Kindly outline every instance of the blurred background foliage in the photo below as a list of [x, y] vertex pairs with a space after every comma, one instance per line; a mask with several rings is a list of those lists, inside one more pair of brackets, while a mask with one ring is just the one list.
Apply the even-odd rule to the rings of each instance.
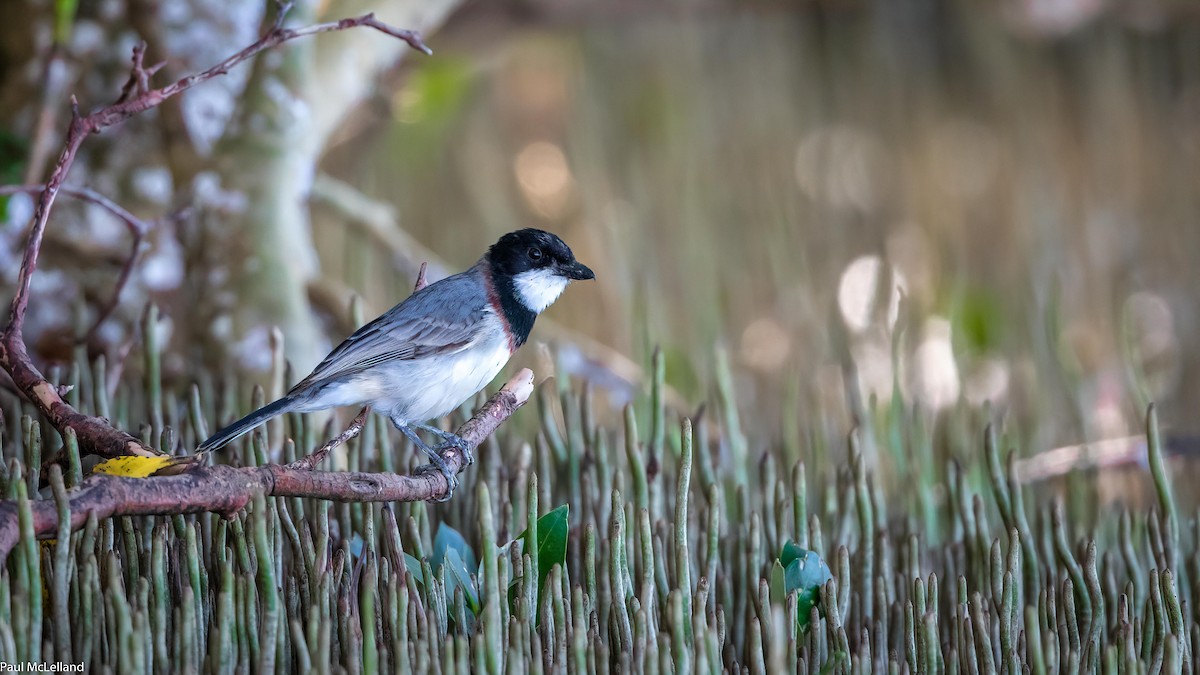
[[[723, 3], [687, 10], [542, 9], [497, 35], [497, 11], [468, 5], [439, 33], [437, 58], [410, 62], [397, 88], [364, 113], [361, 130], [328, 152], [325, 170], [392, 208], [405, 229], [458, 266], [470, 263], [482, 242], [521, 224], [559, 231], [599, 273], [600, 284], [576, 287], [547, 316], [644, 364], [655, 344], [667, 354], [667, 381], [691, 402], [711, 391], [713, 344], [725, 344], [736, 365], [738, 392], [760, 439], [783, 427], [781, 418], [812, 409], [833, 417], [832, 430], [851, 425], [845, 385], [887, 401], [896, 383], [906, 401], [934, 409], [988, 401], [1024, 421], [1024, 440], [1037, 449], [1135, 433], [1147, 400], [1161, 400], [1165, 419], [1184, 428], [1200, 401], [1193, 387], [1200, 364], [1186, 345], [1198, 329], [1192, 264], [1200, 250], [1196, 185], [1200, 99], [1197, 25], [1182, 6], [1073, 3]], [[380, 309], [405, 292], [409, 278], [388, 279], [386, 258], [356, 253], [361, 244], [337, 217], [317, 221], [324, 269], [342, 275]], [[801, 427], [820, 423], [801, 413]]]
[[[753, 445], [839, 439], [858, 421], [911, 408], [938, 435], [946, 409], [1010, 419], [1009, 436], [1026, 453], [1119, 438], [1136, 450], [1145, 404], [1156, 399], [1166, 428], [1193, 432], [1200, 361], [1188, 346], [1199, 332], [1193, 262], [1200, 252], [1195, 181], [1200, 140], [1200, 31], [1186, 3], [1016, 2], [707, 2], [658, 5], [537, 2], [391, 3], [300, 2], [295, 21], [377, 9], [385, 20], [425, 29], [436, 55], [395, 62], [395, 54], [346, 71], [352, 49], [387, 41], [362, 32], [276, 56], [90, 142], [68, 182], [92, 186], [148, 218], [188, 205], [187, 218], [153, 232], [120, 311], [88, 349], [122, 363], [147, 299], [163, 307], [164, 377], [182, 384], [195, 380], [197, 368], [267, 377], [271, 325], [281, 325], [293, 368], [300, 373], [353, 328], [345, 307], [357, 293], [369, 318], [409, 294], [418, 263], [430, 260], [433, 279], [469, 265], [497, 235], [524, 225], [558, 232], [599, 275], [599, 283], [578, 285], [546, 315], [533, 336], [555, 348], [527, 347], [517, 361], [595, 383], [608, 421], [645, 386], [650, 353], [661, 346], [672, 408], [686, 414], [716, 395], [718, 361], [729, 357], [731, 384]], [[115, 0], [80, 5], [32, 0], [5, 4], [2, 165], [5, 181], [37, 182], [52, 159], [70, 92], [89, 106], [118, 91], [132, 43], [147, 38], [177, 76], [247, 43], [265, 17], [258, 3]], [[61, 202], [35, 289], [30, 335], [44, 359], [66, 359], [65, 334], [87, 321], [112, 284], [125, 245], [121, 226], [93, 207]], [[11, 284], [32, 201], [16, 196], [6, 207], [3, 277]], [[280, 180], [247, 185], [246, 161]], [[177, 158], [180, 123], [191, 147], [188, 160]]]

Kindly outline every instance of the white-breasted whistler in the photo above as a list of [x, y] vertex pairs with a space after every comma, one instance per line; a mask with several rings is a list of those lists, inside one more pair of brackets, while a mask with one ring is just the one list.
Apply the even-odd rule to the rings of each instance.
[[[420, 469], [442, 471], [450, 487], [445, 499], [449, 499], [458, 483], [440, 451], [457, 446], [468, 463], [473, 461], [468, 445], [458, 436], [425, 424], [454, 410], [489, 383], [527, 339], [538, 315], [552, 304], [572, 281], [594, 279], [594, 272], [576, 260], [570, 248], [555, 234], [531, 228], [504, 234], [470, 269], [427, 285], [345, 339], [316, 368], [285, 395], [215, 433], [200, 445], [199, 451], [216, 450], [268, 420], [287, 412], [310, 412], [343, 406], [370, 405], [372, 410], [387, 415], [396, 428], [429, 456], [431, 463]], [[442, 442], [430, 446], [416, 433], [417, 428], [436, 435]]]

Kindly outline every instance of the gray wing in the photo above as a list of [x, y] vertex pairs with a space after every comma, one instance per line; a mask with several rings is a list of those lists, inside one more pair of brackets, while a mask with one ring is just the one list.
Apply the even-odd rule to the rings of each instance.
[[362, 327], [336, 347], [305, 379], [293, 387], [293, 391], [317, 382], [359, 372], [386, 361], [415, 359], [433, 355], [457, 352], [467, 347], [476, 339], [489, 308], [486, 291], [478, 275], [469, 270], [434, 283], [415, 293], [376, 319]]

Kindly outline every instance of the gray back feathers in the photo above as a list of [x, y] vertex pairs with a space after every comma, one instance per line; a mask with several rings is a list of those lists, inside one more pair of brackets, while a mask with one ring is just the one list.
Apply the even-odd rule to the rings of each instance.
[[485, 285], [485, 263], [481, 261], [468, 270], [433, 283], [418, 291], [351, 335], [336, 348], [302, 381], [292, 388], [292, 394], [320, 382], [333, 380], [358, 372], [385, 361], [413, 359], [456, 352], [468, 347], [479, 335], [484, 317], [491, 311]]

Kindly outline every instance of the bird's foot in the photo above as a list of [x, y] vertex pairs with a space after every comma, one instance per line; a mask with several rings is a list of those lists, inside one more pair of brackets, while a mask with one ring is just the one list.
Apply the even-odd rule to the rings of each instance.
[[465, 440], [458, 436], [451, 434], [452, 438], [448, 438], [442, 443], [439, 444], [434, 448], [440, 452], [445, 450], [454, 449], [458, 451], [462, 454], [465, 465], [469, 466], [474, 463], [474, 458], [469, 445]]
[[433, 448], [439, 452], [451, 449], [456, 449], [462, 454], [466, 465], [472, 465], [474, 461], [470, 446], [463, 438], [454, 433], [442, 430], [432, 426], [426, 425], [413, 425], [439, 437], [443, 441]]
[[[455, 434], [422, 424], [404, 423], [393, 420], [398, 429], [418, 448], [429, 456], [431, 463], [417, 468], [416, 473], [421, 474], [428, 474], [436, 471], [441, 473], [446, 479], [448, 487], [447, 493], [440, 499], [434, 501], [443, 502], [448, 501], [452, 496], [459, 483], [456, 473], [441, 454], [443, 450], [454, 448], [463, 454], [464, 462], [469, 465], [474, 461], [468, 445], [465, 440]], [[444, 439], [443, 443], [433, 447], [425, 443], [414, 431], [413, 427], [428, 431]]]
[[450, 500], [459, 483], [454, 471], [438, 452], [429, 452], [431, 463], [417, 467], [416, 472], [418, 475], [439, 472], [445, 477], [448, 487], [446, 494], [442, 498], [434, 500], [438, 502], [445, 502]]

